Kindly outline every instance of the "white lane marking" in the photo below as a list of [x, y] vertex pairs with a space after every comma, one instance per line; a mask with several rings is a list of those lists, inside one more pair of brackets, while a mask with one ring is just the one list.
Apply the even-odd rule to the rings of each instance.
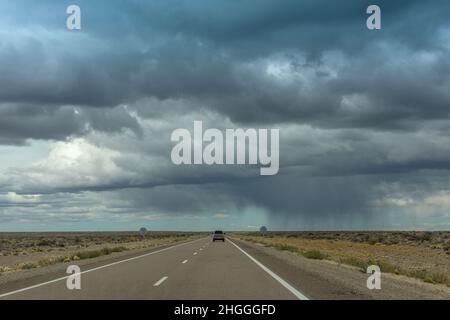
[[[98, 267], [84, 271], [78, 274], [83, 274], [98, 270], [119, 264], [125, 262], [134, 260], [155, 254], [162, 252], [191, 243], [198, 241], [203, 239], [198, 239], [187, 242], [179, 244], [159, 250], [155, 251], [149, 253], [134, 257], [119, 261]], [[67, 279], [72, 275], [61, 277], [56, 279], [24, 288], [9, 292], [8, 293], [0, 294], [0, 298], [1, 298], [22, 292], [43, 286], [50, 284]]]
[[153, 285], [154, 287], [158, 286], [164, 282], [168, 277], [169, 276], [165, 276], [163, 277], [159, 280]]
[[202, 248], [198, 249], [201, 251], [204, 249]]
[[188, 262], [187, 258], [186, 261], [185, 259], [182, 263], [184, 264]]
[[234, 241], [228, 240], [232, 244], [244, 254], [249, 258], [262, 269], [265, 271], [276, 280], [283, 286], [293, 294], [300, 300], [310, 300], [305, 295], [300, 292], [295, 288], [275, 273], [261, 263], [233, 242]]
[[197, 252], [194, 252], [193, 255], [197, 255]]

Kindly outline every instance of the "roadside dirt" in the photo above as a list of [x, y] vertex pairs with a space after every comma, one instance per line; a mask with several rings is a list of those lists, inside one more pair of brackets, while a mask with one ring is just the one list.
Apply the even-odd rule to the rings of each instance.
[[[299, 283], [299, 287], [307, 288], [313, 299], [409, 299], [441, 299], [450, 300], [450, 288], [442, 284], [434, 284], [426, 283], [420, 280], [404, 276], [386, 273], [382, 273], [380, 290], [369, 290], [366, 285], [369, 274], [363, 273], [359, 268], [338, 263], [333, 261], [325, 260], [315, 260], [306, 258], [296, 253], [280, 250], [260, 244], [247, 241], [237, 240], [248, 248], [254, 250], [254, 253], [263, 257], [267, 255], [279, 261], [280, 265], [287, 264], [285, 276], [287, 281], [294, 283]], [[267, 259], [267, 263], [271, 263], [271, 259]], [[283, 273], [283, 268], [278, 269]]]
[[56, 234], [42, 233], [29, 234], [11, 233], [0, 233], [0, 284], [45, 274], [65, 269], [68, 265], [75, 264], [81, 267], [93, 263], [110, 260], [119, 257], [127, 256], [147, 251], [150, 249], [175, 244], [179, 242], [192, 240], [204, 236], [203, 234], [163, 233], [150, 234], [144, 239], [134, 234], [126, 233], [60, 233]]

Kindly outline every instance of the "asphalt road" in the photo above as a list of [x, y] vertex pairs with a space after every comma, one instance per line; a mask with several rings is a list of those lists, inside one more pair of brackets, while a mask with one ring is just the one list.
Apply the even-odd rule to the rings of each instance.
[[224, 242], [212, 242], [209, 237], [190, 242], [152, 251], [129, 258], [124, 258], [81, 269], [81, 290], [68, 290], [67, 285], [67, 275], [63, 272], [12, 284], [6, 287], [0, 288], [0, 299], [6, 299], [226, 299], [248, 299], [252, 300], [269, 299], [308, 299], [299, 289], [283, 279], [267, 266], [262, 264], [235, 242], [228, 239]]

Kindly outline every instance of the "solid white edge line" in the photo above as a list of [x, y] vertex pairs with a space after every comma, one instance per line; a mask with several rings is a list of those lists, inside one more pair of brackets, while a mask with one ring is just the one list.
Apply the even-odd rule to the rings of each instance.
[[265, 271], [276, 280], [283, 286], [293, 294], [300, 300], [310, 300], [305, 295], [300, 292], [295, 288], [275, 273], [258, 261], [232, 241], [228, 239], [231, 244], [232, 244], [250, 259], [262, 269]]
[[165, 281], [168, 277], [169, 276], [165, 276], [163, 277], [159, 280], [153, 285], [154, 287], [158, 286]]
[[[83, 274], [98, 270], [125, 262], [134, 260], [155, 254], [162, 252], [181, 246], [186, 245], [190, 243], [198, 241], [204, 239], [202, 238], [194, 240], [188, 242], [179, 244], [169, 247], [148, 253], [134, 257], [112, 263], [91, 269], [77, 273], [78, 274]], [[9, 292], [8, 293], [0, 294], [0, 298], [1, 298], [22, 292], [43, 286], [64, 280], [68, 278], [74, 274], [71, 274], [66, 276], [45, 282], [24, 288]]]

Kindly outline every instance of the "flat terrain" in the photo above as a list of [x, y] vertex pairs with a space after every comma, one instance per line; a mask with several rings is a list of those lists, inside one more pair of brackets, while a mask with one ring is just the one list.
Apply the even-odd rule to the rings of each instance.
[[0, 298], [7, 299], [223, 299], [374, 299], [450, 299], [450, 289], [444, 285], [431, 284], [401, 276], [383, 274], [381, 290], [369, 290], [366, 286], [367, 275], [354, 268], [324, 260], [310, 259], [296, 253], [277, 249], [252, 242], [241, 241], [233, 234], [224, 242], [212, 242], [209, 236], [143, 250], [120, 256], [105, 256], [104, 260], [88, 259], [81, 267], [81, 290], [68, 290], [66, 284], [67, 278], [66, 265], [59, 264], [50, 272], [3, 283], [0, 287]]
[[12, 273], [48, 267], [60, 263], [65, 263], [87, 259], [95, 258], [100, 256], [115, 255], [124, 252], [149, 249], [157, 246], [174, 244], [175, 243], [204, 236], [206, 233], [159, 232], [148, 232], [143, 238], [136, 232], [65, 232], [51, 233], [47, 232], [45, 233], [0, 233], [0, 284], [2, 281], [2, 277], [8, 276]]
[[423, 280], [429, 283], [440, 283], [450, 285], [450, 232], [439, 232], [270, 232], [263, 236], [259, 233], [235, 233], [239, 239], [284, 251], [288, 251], [312, 259], [320, 260], [324, 259], [358, 267], [361, 271], [365, 271], [369, 265], [375, 264], [380, 266], [382, 272], [402, 275]]

